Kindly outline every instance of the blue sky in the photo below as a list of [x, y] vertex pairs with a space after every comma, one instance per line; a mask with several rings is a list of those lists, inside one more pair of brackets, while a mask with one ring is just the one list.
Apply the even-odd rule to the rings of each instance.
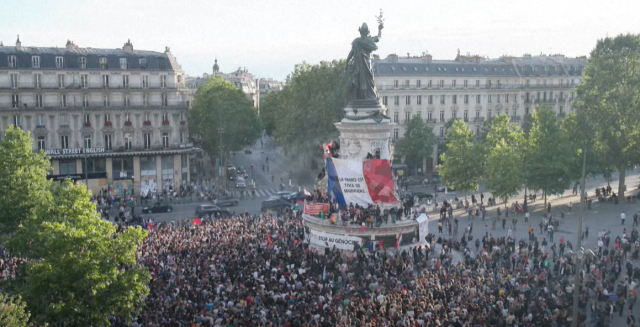
[[130, 38], [136, 49], [163, 51], [169, 45], [183, 68], [190, 76], [210, 72], [215, 57], [224, 73], [243, 66], [257, 76], [283, 79], [298, 63], [345, 58], [350, 49], [350, 42], [358, 35], [357, 28], [365, 20], [373, 30], [379, 8], [383, 9], [386, 22], [378, 52], [383, 57], [392, 53], [417, 55], [427, 50], [436, 59], [453, 59], [458, 48], [461, 52], [489, 56], [560, 53], [570, 56], [587, 55], [595, 45], [598, 38], [625, 33], [640, 33], [640, 21], [637, 17], [640, 7], [639, 0], [612, 1], [570, 0], [549, 1], [449, 0], [362, 1], [350, 0], [327, 0], [323, 1], [293, 0], [181, 0], [0, 0], [0, 40], [6, 45], [13, 45], [19, 33], [23, 46], [63, 46], [69, 38], [81, 47], [120, 48]]

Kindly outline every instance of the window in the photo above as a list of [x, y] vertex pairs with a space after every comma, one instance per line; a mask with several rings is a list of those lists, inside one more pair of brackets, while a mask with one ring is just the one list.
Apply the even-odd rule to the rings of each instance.
[[90, 114], [85, 114], [84, 117], [84, 123], [86, 124], [90, 124], [91, 120], [90, 119]]
[[444, 87], [444, 80], [440, 80], [440, 82], [439, 87], [442, 88]]
[[497, 95], [496, 98], [497, 103], [500, 103], [500, 100], [501, 96], [499, 95]]
[[114, 179], [123, 178], [129, 178], [133, 177], [134, 172], [133, 165], [133, 157], [125, 157], [121, 158], [112, 158], [112, 170]]
[[518, 97], [518, 95], [514, 95], [513, 100], [514, 104], [515, 103], [519, 102], [517, 101]]
[[147, 69], [147, 58], [139, 58], [139, 63], [140, 69]]
[[162, 88], [166, 88], [166, 77], [168, 76], [164, 75], [161, 75], [160, 78], [160, 87]]
[[43, 107], [43, 103], [42, 101], [43, 99], [42, 94], [37, 94], [35, 100], [35, 107], [37, 108], [41, 108]]
[[479, 88], [480, 86], [480, 80], [476, 80], [475, 83], [476, 88]]
[[476, 126], [475, 136], [476, 134], [476, 136], [480, 136], [480, 126]]
[[179, 135], [180, 137], [180, 143], [182, 143], [180, 144], [185, 143], [186, 137], [186, 133], [183, 131], [181, 131]]
[[394, 88], [396, 88], [397, 89], [399, 85], [398, 80], [394, 80]]
[[517, 117], [517, 109], [513, 109], [512, 114], [513, 117]]
[[405, 87], [408, 88], [410, 87], [410, 80], [405, 80]]
[[40, 56], [32, 56], [32, 68], [40, 68]]
[[168, 95], [164, 93], [161, 95], [162, 99], [162, 105], [166, 107], [167, 105], [168, 107]]
[[61, 160], [59, 161], [59, 165], [60, 175], [72, 175], [77, 173], [76, 168], [76, 160], [74, 159], [71, 159], [67, 160]]
[[468, 87], [468, 80], [464, 80], [463, 84], [465, 89], [466, 88]]
[[453, 95], [452, 98], [453, 104], [457, 104], [457, 95]]
[[11, 88], [18, 88], [18, 74], [10, 74], [11, 84]]
[[398, 129], [394, 129], [393, 137], [395, 141], [396, 140], [399, 138], [399, 131]]
[[469, 119], [468, 110], [464, 110], [464, 115], [463, 117], [465, 122], [468, 122]]
[[445, 95], [441, 95], [440, 98], [440, 104], [445, 104]]
[[564, 112], [564, 108], [561, 104], [559, 107], [559, 112], [562, 113]]
[[37, 149], [38, 151], [45, 150], [45, 137], [43, 136], [38, 136], [37, 139]]
[[87, 148], [91, 148], [91, 136], [88, 134], [87, 133], [84, 137], [84, 147]]
[[168, 133], [163, 133], [162, 136], [162, 142], [163, 148], [169, 148], [169, 137]]
[[457, 119], [457, 110], [453, 110], [452, 113], [452, 119]]
[[469, 95], [464, 95], [464, 104], [469, 104]]
[[104, 121], [107, 122], [111, 122], [110, 115], [111, 114], [104, 114]]
[[395, 106], [399, 105], [399, 96], [396, 95], [394, 98], [394, 105], [397, 105]]
[[453, 80], [452, 83], [452, 87], [455, 88], [456, 86], [456, 80]]
[[93, 158], [87, 160], [87, 172], [90, 173], [105, 173], [106, 171], [106, 159], [101, 159]]
[[433, 104], [433, 95], [428, 95], [428, 104], [431, 105]]
[[64, 94], [60, 95], [60, 106], [61, 108], [65, 108], [67, 105], [66, 96], [67, 95]]
[[125, 75], [121, 76], [123, 77], [123, 88], [128, 88], [129, 86], [129, 75]]
[[128, 94], [124, 96], [123, 101], [124, 99], [123, 103], [124, 108], [125, 107], [129, 107], [130, 105], [130, 97]]
[[83, 88], [87, 88], [88, 86], [88, 75], [84, 74], [85, 75], [81, 75], [81, 87]]
[[148, 88], [149, 82], [149, 76], [147, 75], [143, 75], [142, 78], [142, 87], [144, 88]]
[[427, 116], [427, 120], [429, 121], [433, 121], [433, 113], [432, 111], [428, 111]]
[[88, 95], [83, 95], [82, 102], [82, 104], [84, 108], [88, 108], [90, 106], [89, 97]]
[[444, 137], [445, 136], [444, 133], [444, 128], [442, 125], [439, 130], [440, 137]]
[[112, 135], [110, 134], [105, 134], [104, 137], [104, 146], [106, 150], [111, 150], [112, 148]]
[[109, 97], [109, 95], [103, 95], [103, 106], [106, 108], [110, 106]]
[[486, 82], [486, 86], [487, 88], [491, 88], [492, 87], [492, 83], [491, 80], [487, 80]]
[[416, 87], [419, 88], [421, 87], [421, 80], [416, 80]]
[[410, 96], [406, 96], [405, 100], [405, 104], [408, 105], [412, 104], [411, 103], [411, 98]]
[[479, 120], [480, 118], [480, 110], [476, 110], [476, 117], [475, 115], [476, 120]]
[[79, 68], [82, 69], [86, 69], [87, 65], [86, 67], [86, 57], [79, 57], [78, 60]]
[[105, 75], [107, 74], [103, 75], [102, 76], [102, 80], [103, 88], [109, 88], [109, 75]]
[[120, 65], [120, 69], [125, 70], [128, 68], [127, 62], [127, 58], [121, 58], [119, 59]]
[[387, 96], [383, 96], [382, 98], [383, 102], [383, 105], [387, 106], [385, 105], [389, 104], [386, 102], [388, 102], [388, 98]]
[[487, 120], [490, 120], [492, 117], [492, 112], [489, 108], [489, 110], [487, 110]]
[[128, 133], [125, 133], [124, 138], [125, 149], [130, 150], [132, 149], [132, 135]]
[[8, 67], [11, 68], [17, 68], [17, 57], [15, 55], [11, 55], [9, 56], [8, 57]]
[[[384, 81], [381, 81], [381, 89], [383, 90], [387, 90], [387, 85], [386, 83], [388, 82]], [[180, 74], [179, 77], [178, 83], [181, 83], [181, 80], [180, 76], [181, 78]]]
[[60, 117], [59, 122], [60, 120], [60, 126], [63, 127], [63, 126], [68, 127], [69, 125], [69, 115], [65, 113], [61, 113], [59, 117]]
[[140, 159], [140, 165], [141, 175], [150, 177], [154, 179], [156, 178], [156, 173], [157, 167], [156, 160], [156, 156], [141, 156]]
[[418, 111], [416, 114], [417, 117], [420, 118], [421, 118], [421, 111]]
[[144, 121], [150, 121], [150, 114], [148, 113], [144, 113]]
[[12, 108], [16, 109], [20, 107], [19, 95], [17, 94], [13, 94], [12, 97]]
[[149, 105], [149, 95], [147, 94], [143, 94], [142, 97], [143, 102], [142, 100], [143, 107], [144, 105], [145, 107]]
[[61, 138], [61, 148], [64, 149], [68, 149], [69, 147], [69, 136], [67, 135], [62, 135]]
[[108, 69], [108, 61], [106, 57], [103, 57], [99, 59], [100, 68], [103, 69]]
[[[501, 114], [500, 110], [496, 110], [496, 116], [499, 116]], [[508, 112], [505, 113], [508, 115]]]
[[13, 126], [15, 127], [19, 127], [21, 126], [20, 122], [21, 122], [20, 116], [18, 115], [14, 115], [13, 118]]
[[488, 103], [492, 103], [492, 95], [488, 95]]
[[130, 113], [125, 113], [124, 116], [124, 120], [127, 121], [131, 121], [130, 118]]
[[405, 123], [409, 123], [409, 122], [411, 119], [411, 113], [409, 112], [405, 112]]
[[440, 112], [440, 122], [444, 122], [445, 120], [445, 113], [442, 109]]
[[64, 58], [60, 56], [55, 57], [56, 67], [58, 69], [60, 69], [64, 68]]
[[163, 57], [157, 57], [158, 67], [161, 70], [166, 70], [166, 65], [165, 58]]
[[63, 74], [58, 74], [57, 77], [58, 83], [58, 87], [60, 88], [64, 88], [65, 86], [65, 75]]
[[151, 147], [151, 133], [144, 133], [143, 136], [144, 145], [144, 149], [150, 149]]
[[505, 103], [509, 103], [509, 95], [505, 95], [504, 99], [505, 97]]
[[42, 82], [42, 75], [40, 74], [35, 74], [34, 77], [34, 88], [41, 88]]
[[398, 112], [394, 112], [394, 114], [393, 119], [394, 123], [398, 123], [399, 119], [399, 114]]
[[422, 96], [420, 95], [418, 95], [416, 101], [417, 99], [416, 103], [419, 105], [422, 105]]

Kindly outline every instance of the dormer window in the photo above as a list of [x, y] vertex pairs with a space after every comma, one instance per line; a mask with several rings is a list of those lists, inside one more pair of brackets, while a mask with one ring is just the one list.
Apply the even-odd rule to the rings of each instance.
[[86, 66], [86, 57], [79, 57], [78, 60], [79, 67], [80, 69], [84, 69], [88, 68]]
[[101, 57], [99, 61], [100, 63], [100, 68], [103, 69], [108, 69], [108, 62], [106, 57], [102, 57], [102, 59]]
[[122, 70], [126, 70], [128, 68], [127, 63], [127, 58], [120, 58], [120, 69]]
[[139, 63], [140, 69], [147, 69], [147, 58], [139, 58]]
[[11, 55], [9, 56], [8, 57], [8, 67], [11, 68], [17, 68], [17, 59], [15, 55]]
[[56, 67], [58, 69], [60, 69], [64, 68], [64, 58], [60, 56], [55, 57]]
[[40, 56], [32, 56], [32, 68], [40, 68]]

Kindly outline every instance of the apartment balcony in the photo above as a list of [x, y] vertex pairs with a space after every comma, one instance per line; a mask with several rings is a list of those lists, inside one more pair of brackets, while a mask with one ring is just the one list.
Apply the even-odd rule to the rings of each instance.
[[110, 121], [105, 121], [104, 124], [105, 127], [110, 127], [112, 126], [112, 122]]
[[473, 120], [473, 122], [483, 122], [485, 121], [485, 117], [475, 117]]
[[511, 116], [510, 119], [512, 122], [517, 122], [521, 121], [522, 117], [520, 116]]
[[167, 87], [153, 86], [149, 87], [116, 85], [106, 86], [94, 86], [84, 87], [80, 85], [69, 85], [64, 87], [52, 86], [45, 86], [37, 87], [33, 86], [25, 87], [20, 87], [0, 86], [0, 93], [5, 92], [27, 92], [36, 91], [40, 92], [44, 91], [49, 92], [58, 92], [81, 91], [121, 91], [125, 90], [134, 91], [186, 91], [187, 89], [180, 87]]
[[433, 119], [427, 119], [426, 118], [425, 123], [428, 124], [432, 125], [437, 123], [437, 120]]
[[171, 123], [167, 120], [163, 120], [162, 123], [162, 125], [167, 126]]
[[[108, 108], [103, 105], [98, 106], [91, 104], [86, 107], [82, 107], [82, 102], [77, 102], [75, 106], [73, 105], [73, 101], [68, 99], [65, 110], [85, 110], [89, 111], [93, 110], [114, 111], [139, 110], [151, 110], [182, 109], [188, 109], [188, 101], [169, 102], [169, 104], [165, 105], [160, 101], [150, 101], [148, 105], [135, 105], [125, 106], [111, 103]], [[22, 106], [18, 108], [14, 108], [10, 105], [6, 107], [0, 107], [0, 110], [6, 110], [10, 109], [13, 110], [17, 109], [38, 110], [46, 110], [61, 109], [59, 105], [52, 106], [48, 105], [36, 108], [33, 103], [22, 103]]]
[[147, 120], [148, 121], [143, 121], [143, 125], [146, 126], [151, 126], [152, 122], [151, 124], [151, 121]]

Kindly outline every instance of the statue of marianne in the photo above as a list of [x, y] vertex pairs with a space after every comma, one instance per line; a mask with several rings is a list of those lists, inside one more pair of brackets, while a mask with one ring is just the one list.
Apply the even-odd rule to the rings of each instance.
[[376, 43], [381, 39], [381, 31], [384, 27], [381, 21], [378, 27], [378, 35], [374, 37], [369, 36], [370, 31], [366, 23], [363, 23], [359, 30], [361, 36], [352, 42], [352, 48], [346, 60], [346, 69], [348, 76], [348, 94], [351, 101], [357, 101], [378, 103], [378, 97], [375, 85], [370, 57], [372, 52], [378, 49]]

